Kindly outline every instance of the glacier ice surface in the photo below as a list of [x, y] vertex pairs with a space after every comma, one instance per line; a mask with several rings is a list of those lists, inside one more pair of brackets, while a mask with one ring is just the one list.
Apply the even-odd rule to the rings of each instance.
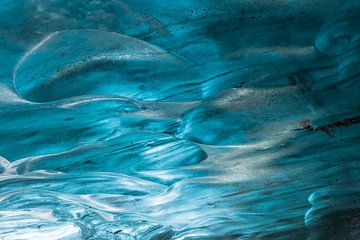
[[198, 1], [90, 0], [0, 0], [0, 240], [85, 239], [92, 240], [139, 239], [160, 240], [178, 239], [347, 240], [360, 239], [360, 134], [360, 2], [356, 0], [280, 0], [274, 1], [252, 0]]

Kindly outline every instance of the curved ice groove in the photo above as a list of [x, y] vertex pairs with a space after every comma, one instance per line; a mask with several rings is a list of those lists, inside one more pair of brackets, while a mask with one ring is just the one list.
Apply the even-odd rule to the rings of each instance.
[[[183, 120], [178, 131], [176, 136], [180, 138], [188, 139], [194, 142], [210, 145], [224, 146], [227, 145], [231, 146], [247, 144], [257, 142], [268, 141], [267, 136], [272, 136], [276, 133], [276, 138], [286, 135], [301, 126], [301, 122], [312, 117], [311, 108], [298, 87], [287, 87], [264, 89], [236, 88], [230, 89], [213, 99], [206, 101], [189, 111], [184, 113]], [[236, 124], [243, 119], [242, 124]]]
[[[99, 95], [84, 95], [86, 96], [75, 98], [70, 98], [56, 102], [51, 104], [55, 107], [63, 108], [67, 109], [71, 109], [77, 106], [94, 102], [101, 101], [107, 101], [112, 100], [123, 101], [132, 103], [138, 107], [140, 108], [141, 105], [140, 102], [133, 99], [123, 97], [119, 97], [106, 95], [103, 96]], [[47, 103], [38, 103], [41, 104], [49, 104]]]
[[[111, 136], [101, 141], [84, 144], [67, 151], [21, 159], [12, 162], [11, 167], [21, 174], [30, 172], [41, 169], [70, 172], [87, 172], [97, 168], [97, 171], [111, 171], [129, 173], [136, 171], [166, 169], [173, 169], [177, 167], [186, 166], [196, 164], [206, 159], [207, 155], [201, 148], [190, 142], [174, 138], [172, 135], [155, 133], [150, 131], [134, 131], [124, 134]], [[131, 143], [137, 147], [129, 159], [126, 151], [128, 147], [126, 139], [133, 142]], [[169, 158], [166, 162], [159, 157], [160, 154]], [[187, 153], [182, 156], [177, 155], [186, 148]], [[101, 156], [107, 156], [107, 161], [102, 161]], [[154, 145], [149, 148], [150, 143]], [[160, 146], [157, 142], [163, 143]], [[136, 136], [142, 140], [137, 140]]]
[[[49, 35], [27, 52], [24, 55], [16, 65], [13, 74], [13, 80], [16, 91], [25, 97], [38, 102], [45, 102], [78, 95], [82, 95], [81, 92], [76, 93], [75, 91], [82, 87], [84, 91], [93, 91], [96, 93], [109, 93], [119, 95], [125, 95], [129, 94], [125, 82], [127, 81], [126, 76], [121, 76], [121, 74], [131, 74], [131, 68], [137, 69], [140, 73], [145, 70], [150, 72], [147, 74], [159, 74], [159, 71], [164, 71], [165, 78], [168, 70], [160, 65], [165, 63], [177, 68], [181, 61], [164, 50], [143, 41], [120, 34], [102, 31], [90, 30], [86, 29], [84, 30], [74, 30], [60, 31]], [[83, 76], [82, 79], [76, 79], [78, 75], [86, 75], [92, 69], [104, 67], [100, 74], [106, 74], [106, 68], [111, 67], [112, 64], [121, 64], [119, 63], [134, 65], [128, 69], [129, 73], [119, 71], [119, 65], [117, 68], [118, 73], [111, 78], [106, 77], [102, 81], [113, 86], [114, 90], [110, 90], [105, 86], [97, 85], [97, 76]], [[85, 43], [69, 42], [68, 38], [73, 35], [78, 35], [85, 39]], [[98, 49], [88, 49], [94, 45], [102, 44], [103, 46]], [[66, 90], [62, 89], [66, 81], [69, 86]], [[142, 60], [147, 62], [148, 66], [141, 66]], [[35, 66], [31, 65], [31, 61], [40, 62]], [[85, 52], [83, 56], [76, 55], [77, 52]], [[45, 48], [48, 54], [41, 55]], [[68, 78], [76, 78], [69, 82]], [[160, 67], [154, 67], [157, 63]], [[139, 85], [143, 83], [131, 83]], [[121, 81], [125, 81], [123, 86]]]
[[107, 54], [102, 54], [84, 59], [79, 62], [75, 62], [70, 65], [67, 65], [62, 68], [58, 69], [57, 73], [49, 79], [44, 83], [48, 85], [69, 75], [76, 74], [77, 72], [81, 72], [93, 66], [107, 64], [115, 63], [124, 61], [135, 60], [155, 60], [164, 56], [168, 55], [165, 53], [152, 53], [130, 54], [124, 54], [118, 55], [118, 53], [111, 53]]
[[37, 44], [30, 49], [29, 51], [25, 52], [25, 53], [18, 62], [15, 66], [12, 75], [13, 81], [13, 85], [15, 89], [17, 89], [16, 85], [16, 81], [15, 81], [19, 68], [24, 61], [33, 53], [43, 45], [50, 39], [54, 36], [58, 34], [58, 32], [55, 32], [50, 34], [42, 40]]
[[[43, 170], [41, 171], [35, 171], [27, 174], [19, 175], [4, 175], [0, 176], [0, 184], [2, 188], [0, 192], [4, 194], [20, 188], [24, 190], [43, 190], [56, 193], [57, 192], [69, 195], [84, 195], [103, 196], [121, 196], [135, 199], [139, 199], [151, 195], [161, 193], [166, 189], [165, 185], [132, 176], [117, 173], [99, 172], [96, 174], [67, 174], [59, 172], [52, 172], [50, 173]], [[106, 184], [107, 188], [100, 192], [95, 189], [102, 184]], [[67, 185], [67, 181], [71, 179], [74, 181], [72, 188]], [[24, 187], [23, 183], [27, 183], [27, 187]]]
[[[11, 208], [16, 204], [15, 200], [6, 203], [6, 200], [10, 198], [18, 195], [20, 196], [29, 194], [30, 195], [35, 195], [39, 194], [41, 199], [41, 195], [50, 196], [60, 200], [66, 202], [76, 205], [89, 207], [90, 209], [98, 214], [104, 213], [104, 215], [107, 219], [110, 215], [112, 219], [116, 213], [121, 213], [127, 211], [123, 207], [119, 206], [115, 203], [107, 202], [107, 198], [112, 198], [116, 199], [120, 197], [125, 198], [126, 194], [114, 193], [95, 193], [85, 194], [60, 192], [58, 191], [42, 189], [32, 188], [34, 189], [25, 189], [10, 190], [5, 192], [0, 192], [0, 206], [4, 209]], [[157, 192], [160, 193], [164, 192], [165, 186], [159, 184], [144, 180], [126, 176], [129, 180], [133, 179], [144, 185], [142, 186], [145, 190], [147, 186], [154, 189], [155, 186]], [[27, 179], [42, 179], [46, 181], [48, 179], [45, 177], [31, 177]], [[20, 197], [18, 201], [22, 202], [23, 200], [26, 206], [26, 200]], [[134, 196], [134, 199], [139, 199], [145, 196]], [[124, 181], [117, 184], [124, 184], [127, 182]], [[130, 190], [132, 186], [124, 186], [124, 188], [129, 187]], [[134, 183], [128, 185], [135, 185], [139, 183]], [[153, 195], [155, 193], [148, 193], [149, 195]], [[26, 176], [22, 178], [26, 181]], [[86, 179], [84, 176], [80, 178]], [[91, 175], [87, 176], [91, 178]], [[13, 177], [12, 179], [17, 180]]]
[[206, 152], [210, 155], [215, 152], [223, 150], [226, 151], [226, 149], [232, 150], [247, 151], [253, 151], [265, 149], [269, 149], [273, 147], [281, 145], [281, 143], [285, 142], [288, 139], [296, 135], [293, 131], [286, 131], [286, 132], [275, 139], [256, 142], [254, 143], [243, 144], [225, 145], [216, 145], [206, 144], [194, 142], [193, 143], [201, 147]]
[[[66, 31], [58, 31], [49, 34], [38, 43], [28, 50], [20, 59], [15, 66], [12, 75], [13, 80], [13, 84], [16, 90], [16, 79], [18, 71], [20, 67], [28, 57], [36, 51], [46, 43], [52, 38], [61, 33]], [[130, 39], [132, 37], [127, 36], [114, 32], [103, 31], [90, 29], [84, 29], [82, 30], [93, 31], [98, 31], [106, 33], [114, 34], [116, 36], [122, 36]], [[130, 55], [119, 56], [113, 55], [108, 55], [113, 57], [108, 59], [116, 60], [118, 56], [121, 60], [122, 57], [129, 58], [132, 56]], [[159, 49], [161, 48], [155, 47], [157, 48], [161, 51], [166, 51]], [[106, 56], [102, 56], [104, 60]], [[69, 30], [67, 31], [72, 31], [73, 30]], [[136, 41], [140, 41], [142, 40], [138, 40]], [[101, 58], [97, 59], [100, 60]]]
[[315, 42], [315, 46], [321, 53], [329, 55], [330, 57], [334, 57], [340, 55], [349, 50], [355, 45], [357, 44], [360, 38], [360, 34], [355, 23], [358, 18], [358, 12], [359, 6], [358, 2], [354, 1], [347, 1], [347, 3], [338, 11], [336, 13], [331, 15], [328, 21], [322, 28], [317, 37]]
[[19, 195], [25, 195], [28, 193], [31, 195], [41, 194], [45, 194], [47, 196], [51, 196], [64, 202], [67, 202], [76, 205], [82, 206], [86, 206], [92, 209], [92, 211], [98, 214], [106, 220], [110, 221], [114, 221], [114, 214], [124, 212], [124, 209], [109, 205], [111, 204], [101, 203], [101, 201], [96, 201], [95, 199], [91, 199], [91, 195], [73, 195], [56, 192], [49, 191], [43, 190], [12, 190], [14, 191], [9, 191], [5, 193], [0, 193], [0, 202], [1, 206], [5, 208], [3, 202], [9, 198]]

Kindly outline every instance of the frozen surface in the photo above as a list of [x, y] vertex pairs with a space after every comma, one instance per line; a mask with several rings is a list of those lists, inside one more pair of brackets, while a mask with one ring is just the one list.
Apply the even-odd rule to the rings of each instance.
[[299, 240], [360, 240], [360, 12], [360, 0], [222, 0], [0, 0], [0, 240], [100, 240], [137, 239], [160, 240], [180, 239]]

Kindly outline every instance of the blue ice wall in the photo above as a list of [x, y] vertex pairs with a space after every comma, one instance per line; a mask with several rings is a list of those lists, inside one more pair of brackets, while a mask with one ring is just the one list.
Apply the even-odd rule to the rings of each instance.
[[283, 240], [360, 240], [360, 66], [360, 0], [222, 0], [0, 0], [0, 240], [136, 240], [190, 240], [194, 239]]

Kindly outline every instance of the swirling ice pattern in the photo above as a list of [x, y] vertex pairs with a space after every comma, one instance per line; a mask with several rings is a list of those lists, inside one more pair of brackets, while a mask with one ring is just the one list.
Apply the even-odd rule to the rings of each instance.
[[242, 0], [238, 1], [182, 1], [94, 0], [90, 1], [36, 0], [0, 0], [0, 23], [0, 239], [66, 239], [108, 240], [113, 239], [294, 239], [323, 240], [360, 239], [360, 166], [359, 162], [360, 132], [360, 67], [360, 3], [356, 1], [321, 0], [283, 1]]

